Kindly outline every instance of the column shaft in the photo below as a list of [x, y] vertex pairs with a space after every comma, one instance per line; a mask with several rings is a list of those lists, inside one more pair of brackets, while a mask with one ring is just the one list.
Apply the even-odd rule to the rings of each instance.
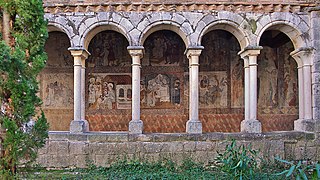
[[[199, 86], [198, 88], [199, 83], [198, 79], [199, 75], [199, 67], [198, 63], [193, 63], [195, 64], [191, 64], [191, 69], [190, 67], [191, 72], [191, 76], [190, 83], [191, 81], [190, 96], [190, 120], [195, 121], [199, 121], [199, 115], [198, 110], [199, 112], [199, 105], [198, 107], [199, 101]], [[198, 62], [198, 56], [192, 56], [193, 62]]]
[[81, 118], [79, 119], [84, 120], [85, 120], [85, 60], [82, 60], [81, 75]]
[[298, 91], [299, 96], [297, 97], [299, 97], [298, 102], [299, 100], [299, 118], [300, 120], [304, 119], [304, 92], [303, 75], [303, 69], [302, 67], [298, 67], [298, 87], [299, 93]]
[[304, 119], [308, 120], [312, 119], [312, 105], [311, 88], [311, 66], [309, 65], [304, 65], [303, 68], [303, 74], [304, 92]]
[[[132, 64], [132, 120], [135, 121], [140, 120], [140, 68], [141, 68], [140, 64]], [[140, 57], [138, 56], [133, 56], [133, 62], [138, 62], [140, 61]]]
[[202, 46], [197, 46], [199, 47], [193, 47], [188, 49], [186, 54], [189, 60], [189, 119], [186, 124], [186, 132], [188, 133], [197, 134], [201, 134], [202, 132], [202, 124], [199, 119], [199, 57], [203, 48]]
[[257, 56], [249, 56], [249, 60], [250, 78], [250, 116], [250, 120], [256, 120], [257, 118]]
[[244, 117], [245, 115], [245, 120], [249, 120], [250, 116], [250, 75], [249, 62], [248, 57], [245, 57], [244, 60], [244, 81], [245, 79], [244, 86], [245, 86], [244, 89], [245, 94], [244, 99], [244, 104], [245, 112]]
[[85, 49], [75, 48], [69, 48], [69, 49], [71, 53], [74, 58], [74, 118], [72, 122], [71, 120], [70, 127], [70, 132], [73, 133], [81, 133], [89, 131], [89, 125], [87, 121], [85, 119], [85, 70], [85, 61], [89, 55], [89, 54]]
[[129, 133], [132, 134], [142, 134], [143, 130], [143, 122], [140, 118], [140, 84], [141, 68], [141, 64], [140, 59], [142, 58], [143, 52], [143, 47], [141, 46], [130, 46], [127, 48], [132, 58], [132, 119], [129, 123]]
[[81, 57], [74, 57], [74, 120], [77, 121], [81, 120]]

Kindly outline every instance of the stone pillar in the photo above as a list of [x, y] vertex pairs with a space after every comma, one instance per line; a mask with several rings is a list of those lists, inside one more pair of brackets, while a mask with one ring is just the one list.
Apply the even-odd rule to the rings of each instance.
[[145, 49], [141, 46], [130, 46], [127, 48], [132, 58], [132, 119], [129, 123], [129, 133], [132, 134], [142, 134], [143, 130], [143, 122], [140, 118], [140, 89], [141, 59], [143, 55], [143, 50]]
[[313, 120], [312, 111], [312, 99], [311, 76], [311, 71], [312, 61], [313, 49], [311, 48], [299, 48], [291, 53], [290, 55], [295, 59], [298, 65], [298, 71], [299, 99], [299, 119], [294, 122], [294, 130], [298, 131], [309, 132], [313, 132], [315, 127], [315, 121]]
[[85, 76], [86, 78], [85, 73], [85, 59], [82, 59], [81, 65], [82, 63], [81, 72], [81, 113], [80, 118], [81, 120], [85, 120]]
[[83, 93], [82, 90], [84, 86], [84, 77], [82, 76], [83, 66], [84, 61], [88, 58], [89, 54], [85, 49], [77, 48], [69, 48], [69, 50], [74, 58], [74, 118], [70, 125], [70, 132], [73, 133], [79, 133], [88, 132], [89, 130], [89, 125], [87, 121], [82, 116], [82, 101], [84, 101]]
[[201, 134], [202, 132], [202, 124], [199, 119], [199, 67], [199, 57], [203, 48], [202, 46], [199, 46], [195, 47], [191, 47], [187, 49], [186, 54], [189, 60], [189, 112], [189, 119], [186, 124], [186, 132], [192, 134]]
[[313, 119], [315, 123], [315, 129], [316, 137], [320, 142], [320, 30], [319, 32], [320, 26], [320, 3], [319, 0], [317, 6], [309, 9], [310, 15], [310, 37], [311, 45], [315, 50], [311, 58], [312, 64], [311, 68], [312, 84], [312, 103], [313, 101], [312, 107]]
[[245, 116], [244, 114], [245, 120], [249, 120], [250, 118], [250, 77], [249, 60], [247, 56], [245, 57], [244, 58], [244, 87], [245, 85], [244, 90], [245, 94], [244, 95], [245, 99], [244, 100]]
[[257, 57], [260, 53], [260, 50], [263, 48], [259, 46], [255, 46], [253, 47], [249, 47], [245, 48], [245, 50], [239, 53], [241, 57], [245, 60], [245, 66], [250, 66], [246, 68], [250, 70], [245, 70], [245, 118], [241, 123], [241, 132], [252, 133], [262, 133], [261, 124], [257, 118]]

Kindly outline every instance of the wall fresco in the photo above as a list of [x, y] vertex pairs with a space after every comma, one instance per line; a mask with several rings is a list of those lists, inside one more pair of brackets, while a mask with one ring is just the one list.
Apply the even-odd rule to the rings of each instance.
[[288, 43], [278, 48], [272, 48], [265, 46], [258, 57], [258, 109], [260, 113], [267, 114], [297, 114], [298, 112], [297, 93], [298, 95], [297, 78], [297, 65], [293, 58], [288, 54], [293, 50], [292, 43]]
[[89, 75], [88, 86], [88, 105], [89, 109], [130, 109], [131, 107], [132, 95], [130, 95], [131, 89], [131, 74], [125, 74], [119, 73], [121, 74], [99, 73], [93, 73]]
[[59, 32], [49, 32], [49, 37], [45, 45], [45, 50], [48, 56], [48, 59], [46, 65], [47, 68], [52, 68], [69, 67], [73, 67], [73, 58], [68, 49], [70, 47], [70, 43], [68, 38], [66, 34]]
[[127, 48], [129, 44], [125, 37], [122, 35], [116, 32], [112, 31], [104, 31], [99, 33], [94, 37], [90, 43], [89, 47], [89, 51], [91, 54], [88, 59], [87, 66], [88, 68], [99, 67], [106, 67], [110, 66], [123, 67], [127, 67], [131, 66], [131, 58], [128, 52]]
[[230, 72], [231, 80], [231, 107], [239, 108], [240, 107], [244, 107], [244, 61], [238, 57], [238, 58], [233, 59], [231, 62], [231, 68]]
[[180, 78], [179, 80], [176, 76], [169, 74], [153, 74], [149, 75], [145, 75], [142, 79], [141, 84], [141, 91], [140, 95], [141, 99], [141, 107], [144, 108], [171, 108], [177, 106], [179, 106], [181, 102], [181, 96], [180, 98], [181, 91]]
[[73, 74], [61, 73], [47, 73], [42, 75], [42, 93], [43, 107], [46, 108], [60, 108], [64, 109], [69, 108], [73, 108]]
[[145, 50], [145, 54], [142, 60], [142, 65], [145, 66], [177, 66], [181, 65], [186, 62], [186, 58], [183, 54], [185, 50], [185, 46], [183, 42], [179, 36], [174, 33], [173, 32], [164, 30], [165, 31], [159, 31], [152, 34], [147, 38], [144, 44]]
[[203, 72], [199, 74], [199, 104], [200, 108], [216, 108], [227, 107], [227, 77], [227, 73], [223, 71], [218, 71], [214, 72], [209, 72], [203, 73]]

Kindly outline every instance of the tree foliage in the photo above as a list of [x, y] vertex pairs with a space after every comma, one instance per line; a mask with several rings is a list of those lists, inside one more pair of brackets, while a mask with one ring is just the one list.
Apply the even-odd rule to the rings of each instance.
[[5, 133], [2, 135], [2, 155], [0, 167], [5, 171], [15, 172], [15, 167], [21, 163], [29, 163], [35, 160], [37, 150], [45, 144], [45, 140], [48, 136], [48, 125], [45, 116], [41, 109], [41, 100], [37, 95], [39, 89], [37, 79], [38, 74], [45, 65], [47, 57], [44, 51], [44, 45], [48, 36], [47, 29], [47, 24], [44, 18], [44, 14], [42, 0], [0, 0], [0, 5], [2, 14], [7, 13], [10, 17], [10, 37], [13, 43], [0, 42], [0, 73], [2, 77], [0, 81], [1, 114], [0, 119], [1, 126]]

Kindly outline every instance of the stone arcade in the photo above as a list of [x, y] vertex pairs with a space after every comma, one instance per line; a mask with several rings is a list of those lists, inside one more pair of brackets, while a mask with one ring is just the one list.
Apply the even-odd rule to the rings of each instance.
[[187, 157], [207, 163], [213, 160], [216, 150], [223, 149], [226, 140], [234, 138], [244, 143], [252, 143], [254, 147], [262, 149], [264, 155], [272, 157], [277, 155], [286, 158], [319, 160], [320, 83], [320, 8], [316, 0], [302, 1], [293, 0], [268, 2], [259, 0], [255, 2], [225, 1], [192, 3], [185, 1], [175, 1], [168, 3], [160, 1], [148, 2], [131, 2], [121, 0], [116, 2], [84, 1], [74, 1], [45, 0], [44, 6], [48, 22], [49, 36], [46, 46], [48, 57], [47, 65], [39, 77], [40, 81], [40, 95], [44, 101], [43, 108], [49, 121], [51, 130], [47, 144], [39, 153], [38, 163], [47, 167], [67, 167], [72, 166], [83, 167], [87, 159], [91, 160], [97, 165], [106, 165], [121, 157], [155, 160], [168, 157], [178, 162]]

